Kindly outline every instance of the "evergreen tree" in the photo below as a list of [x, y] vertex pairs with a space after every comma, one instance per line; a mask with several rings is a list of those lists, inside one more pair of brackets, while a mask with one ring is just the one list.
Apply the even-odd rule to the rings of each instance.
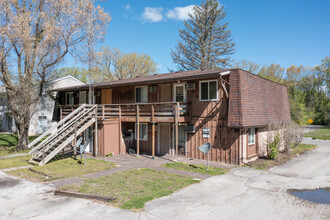
[[224, 22], [225, 14], [223, 6], [220, 5], [217, 0], [209, 0], [203, 3], [199, 6], [194, 6], [192, 14], [189, 14], [189, 19], [184, 22], [184, 28], [179, 30], [179, 34], [181, 39], [174, 51], [171, 51], [171, 55], [174, 62], [179, 70], [188, 70], [201, 69], [214, 68], [218, 67], [223, 68], [227, 66], [230, 59], [229, 55], [231, 55], [235, 52], [234, 47], [235, 45], [232, 40], [231, 35], [231, 31], [227, 29], [229, 24]]

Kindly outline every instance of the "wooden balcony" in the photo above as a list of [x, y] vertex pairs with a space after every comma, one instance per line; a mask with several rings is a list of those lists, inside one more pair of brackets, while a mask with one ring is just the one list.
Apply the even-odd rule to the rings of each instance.
[[[115, 118], [119, 118], [123, 122], [137, 122], [137, 120], [141, 123], [160, 123], [162, 122], [173, 123], [177, 122], [182, 123], [189, 121], [189, 103], [177, 102], [162, 102], [160, 103], [145, 103], [123, 104], [97, 104], [97, 118], [100, 120], [106, 120]], [[72, 105], [68, 106], [61, 106], [60, 113], [61, 111], [61, 119], [69, 114], [79, 107], [79, 105]]]

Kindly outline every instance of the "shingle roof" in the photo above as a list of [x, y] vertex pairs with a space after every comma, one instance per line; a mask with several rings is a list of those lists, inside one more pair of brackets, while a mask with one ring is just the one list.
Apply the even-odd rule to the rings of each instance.
[[291, 121], [288, 95], [286, 86], [279, 84], [242, 70], [236, 70], [231, 72], [229, 80], [230, 85], [229, 98], [228, 121], [228, 127], [259, 127], [266, 126], [271, 123], [287, 123]]
[[90, 84], [89, 85], [81, 86], [68, 87], [64, 89], [59, 89], [55, 91], [66, 91], [71, 90], [88, 89], [90, 85], [96, 88], [108, 88], [120, 86], [133, 85], [149, 84], [156, 83], [161, 83], [185, 80], [201, 79], [210, 77], [214, 76], [215, 77], [221, 73], [231, 70], [229, 69], [207, 69], [203, 70], [197, 70], [177, 72], [151, 75], [124, 79], [106, 82]]

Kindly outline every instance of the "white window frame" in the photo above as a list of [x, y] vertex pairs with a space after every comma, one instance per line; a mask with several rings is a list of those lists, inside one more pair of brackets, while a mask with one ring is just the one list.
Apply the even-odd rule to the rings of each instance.
[[[135, 103], [148, 103], [148, 86], [136, 86], [135, 89], [134, 93], [135, 91]], [[143, 93], [141, 89], [141, 96], [142, 94], [141, 101], [142, 102], [136, 102], [136, 88], [145, 88], [146, 92], [146, 101], [144, 102], [142, 101], [143, 97]]]
[[173, 102], [176, 102], [176, 87], [181, 86], [183, 86], [183, 102], [186, 102], [187, 100], [187, 94], [185, 86], [186, 83], [182, 83], [178, 84], [180, 83], [177, 83], [173, 84]]
[[[218, 80], [216, 79], [212, 80], [209, 80], [199, 81], [199, 101], [218, 101]], [[209, 84], [211, 82], [216, 82], [216, 99], [209, 99], [209, 87], [210, 89]], [[201, 92], [202, 94], [201, 88], [201, 84], [207, 82], [208, 84], [208, 99], [204, 100], [201, 99]]]
[[[74, 101], [73, 92], [66, 92], [65, 97], [65, 104], [67, 105], [74, 105]], [[68, 102], [68, 98], [67, 100], [68, 97], [67, 96], [69, 93], [72, 97], [72, 99], [73, 103], [71, 104], [69, 104], [71, 103], [67, 104]]]
[[[140, 126], [145, 125], [146, 127], [146, 135], [144, 139], [141, 138], [143, 137], [139, 137], [139, 140], [146, 141], [148, 141], [148, 124], [146, 123], [139, 123]], [[135, 123], [135, 140], [137, 140], [137, 123]]]
[[[248, 145], [254, 145], [255, 143], [255, 136], [256, 138], [255, 133], [255, 128], [249, 128], [248, 133]], [[253, 134], [253, 142], [250, 142], [250, 129], [251, 131], [252, 136]]]

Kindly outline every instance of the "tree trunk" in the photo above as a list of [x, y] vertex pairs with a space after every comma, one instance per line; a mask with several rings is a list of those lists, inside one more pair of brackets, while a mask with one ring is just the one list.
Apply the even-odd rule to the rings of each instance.
[[27, 126], [26, 127], [26, 123], [16, 123], [17, 130], [18, 136], [18, 140], [16, 148], [17, 151], [21, 151], [27, 149], [27, 145], [29, 144], [29, 138], [28, 133], [29, 129], [29, 125]]

